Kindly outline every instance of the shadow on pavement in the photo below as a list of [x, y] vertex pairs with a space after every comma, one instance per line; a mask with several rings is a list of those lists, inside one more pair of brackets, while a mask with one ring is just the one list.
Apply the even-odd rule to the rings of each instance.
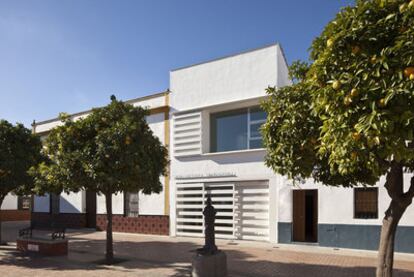
[[[105, 249], [105, 240], [91, 239], [72, 237], [70, 244], [70, 253], [68, 257], [43, 257], [35, 255], [24, 255], [16, 251], [10, 246], [0, 248], [0, 266], [10, 265], [27, 268], [59, 271], [60, 270], [77, 270], [81, 269], [88, 270], [109, 269], [114, 270], [114, 277], [117, 272], [130, 272], [134, 276], [134, 270], [141, 269], [151, 269], [168, 268], [172, 270], [172, 276], [190, 276], [190, 262], [195, 250], [200, 246], [192, 242], [148, 240], [140, 242], [128, 241], [114, 241], [115, 256], [126, 260], [113, 266], [102, 265], [97, 262], [103, 260]], [[278, 262], [265, 259], [279, 255], [284, 255], [284, 251], [280, 250], [269, 251], [269, 256], [259, 260], [255, 255], [250, 254], [248, 249], [237, 250], [233, 248], [225, 250], [228, 260], [229, 276], [238, 276], [243, 277], [252, 276], [259, 277], [282, 276], [300, 277], [305, 276], [323, 277], [368, 276], [374, 276], [375, 271], [374, 267], [364, 266], [349, 267], [344, 262], [344, 266], [332, 265], [319, 265], [299, 260]], [[414, 273], [400, 269], [395, 269], [394, 277], [413, 277]]]

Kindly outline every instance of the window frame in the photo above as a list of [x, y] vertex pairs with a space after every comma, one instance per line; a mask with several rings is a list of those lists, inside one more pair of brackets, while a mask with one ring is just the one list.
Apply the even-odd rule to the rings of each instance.
[[[354, 188], [354, 200], [353, 198], [354, 204], [354, 214], [353, 212], [354, 219], [360, 219], [367, 220], [374, 219], [374, 220], [379, 218], [379, 192], [378, 187], [360, 187], [358, 188]], [[373, 217], [360, 215], [363, 213], [357, 211], [357, 193], [361, 191], [371, 191], [375, 193], [376, 205], [376, 209], [375, 214]]]
[[[30, 211], [32, 206], [32, 197], [30, 196], [18, 196], [18, 210], [25, 211]], [[29, 201], [29, 206], [28, 208], [24, 208], [24, 204], [23, 206], [24, 201]]]
[[[139, 192], [124, 192], [123, 203], [124, 201], [124, 217], [138, 217], [140, 216], [139, 201]], [[130, 195], [132, 194], [136, 194], [137, 196], [137, 212], [133, 214], [131, 214], [131, 212], [129, 208], [130, 200]]]
[[251, 118], [252, 109], [256, 109], [261, 107], [259, 106], [248, 107], [248, 112], [247, 116], [248, 120], [247, 124], [248, 124], [247, 143], [247, 150], [256, 149], [263, 149], [263, 147], [257, 148], [251, 148], [251, 141], [254, 140], [262, 140], [263, 143], [263, 136], [261, 135], [257, 137], [251, 137], [251, 126], [255, 124], [259, 124], [263, 125], [266, 121], [266, 117], [265, 119], [253, 120]]
[[[264, 149], [264, 147], [252, 148], [251, 145], [251, 141], [261, 140], [263, 144], [263, 135], [252, 137], [252, 125], [259, 124], [263, 125], [267, 119], [267, 115], [265, 119], [252, 120], [251, 118], [252, 110], [257, 109], [261, 109], [259, 105], [249, 106], [250, 107], [241, 108], [210, 113], [209, 120], [209, 128], [210, 128], [209, 132], [210, 134], [209, 153], [233, 152], [236, 151], [257, 150]], [[230, 116], [234, 114], [243, 114], [246, 113], [246, 124], [247, 128], [246, 139], [246, 143], [245, 148], [240, 149], [236, 150], [231, 150], [217, 151], [217, 118], [224, 117], [227, 115]]]

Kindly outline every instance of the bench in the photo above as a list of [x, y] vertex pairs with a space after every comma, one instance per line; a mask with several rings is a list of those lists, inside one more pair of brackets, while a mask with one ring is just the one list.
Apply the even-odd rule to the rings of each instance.
[[67, 255], [68, 251], [68, 241], [65, 236], [65, 228], [55, 223], [47, 224], [38, 224], [32, 223], [30, 227], [19, 230], [19, 237], [17, 240], [17, 249], [24, 252], [36, 252], [41, 254], [50, 256]]
[[50, 236], [52, 240], [61, 239], [65, 239], [65, 228], [55, 223], [47, 224], [41, 224], [32, 222], [30, 226], [30, 227], [19, 230], [19, 238], [33, 238], [36, 231], [37, 231], [50, 234]]

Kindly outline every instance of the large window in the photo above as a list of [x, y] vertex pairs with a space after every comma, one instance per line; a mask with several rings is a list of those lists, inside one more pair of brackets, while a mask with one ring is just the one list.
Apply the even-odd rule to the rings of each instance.
[[371, 219], [378, 218], [378, 188], [354, 188], [354, 217], [360, 219]]
[[259, 129], [266, 120], [266, 113], [258, 107], [251, 107], [253, 108], [248, 108], [229, 111], [212, 114], [210, 119], [211, 121], [211, 152], [219, 152], [262, 148], [263, 146], [262, 136]]
[[125, 216], [130, 217], [138, 217], [139, 215], [139, 194], [138, 192], [134, 193], [133, 193], [128, 192], [124, 193], [124, 212]]

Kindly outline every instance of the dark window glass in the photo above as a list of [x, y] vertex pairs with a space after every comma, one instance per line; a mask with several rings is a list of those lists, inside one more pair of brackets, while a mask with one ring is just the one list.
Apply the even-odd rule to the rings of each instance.
[[212, 114], [211, 117], [211, 152], [219, 152], [263, 148], [262, 136], [260, 129], [263, 124], [266, 120], [266, 113], [259, 107], [253, 107], [251, 108], [242, 109]]
[[29, 196], [19, 196], [18, 199], [18, 209], [21, 210], [29, 210], [31, 205], [31, 197]]
[[251, 140], [249, 141], [250, 147], [250, 149], [256, 149], [263, 148], [263, 140], [261, 139], [254, 139], [256, 140]]
[[128, 193], [128, 192], [124, 194], [124, 210], [125, 216], [130, 217], [138, 217], [139, 215], [139, 196], [138, 192], [134, 193]]
[[253, 123], [251, 124], [250, 125], [250, 138], [252, 139], [256, 138], [260, 138], [262, 137], [261, 134], [260, 129], [263, 124], [264, 123]]
[[247, 109], [215, 114], [211, 115], [211, 140], [212, 144], [211, 151], [214, 152], [231, 151], [238, 150], [247, 149], [247, 132], [248, 128], [247, 121]]
[[252, 121], [259, 121], [257, 120], [265, 121], [267, 116], [266, 112], [264, 111], [259, 107], [254, 107], [250, 109], [250, 114], [251, 112], [250, 119]]
[[354, 217], [361, 219], [373, 219], [378, 218], [378, 188], [354, 188]]

